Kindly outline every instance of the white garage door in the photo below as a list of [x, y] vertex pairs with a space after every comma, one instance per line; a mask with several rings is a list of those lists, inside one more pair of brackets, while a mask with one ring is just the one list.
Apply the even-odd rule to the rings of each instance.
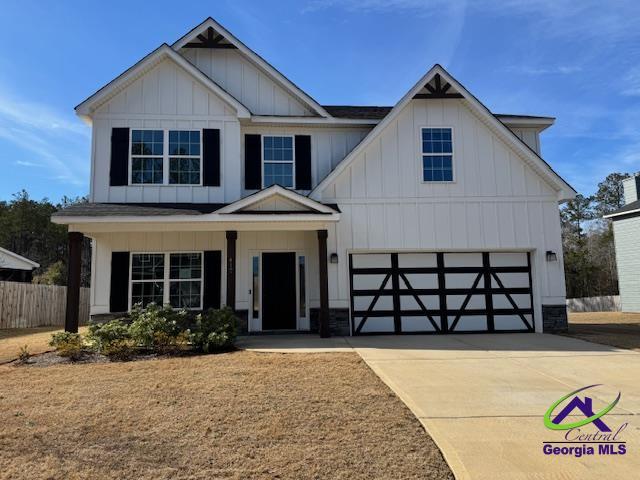
[[466, 332], [533, 332], [533, 319], [530, 254], [526, 252], [475, 252], [471, 253], [373, 253], [351, 254], [349, 258], [351, 294], [351, 318], [353, 334], [461, 333]]

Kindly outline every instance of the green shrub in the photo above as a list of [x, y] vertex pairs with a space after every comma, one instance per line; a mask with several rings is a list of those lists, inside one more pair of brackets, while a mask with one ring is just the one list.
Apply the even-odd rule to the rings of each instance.
[[98, 323], [93, 323], [89, 326], [86, 338], [94, 347], [98, 351], [102, 353], [104, 349], [109, 348], [110, 344], [117, 343], [130, 339], [129, 328], [121, 319], [115, 319], [102, 324]]
[[223, 309], [217, 310], [210, 310], [196, 316], [196, 325], [191, 336], [191, 341], [196, 349], [208, 353], [218, 351], [227, 350], [233, 347], [237, 334], [237, 319], [231, 308], [225, 307]]
[[87, 338], [96, 351], [113, 359], [120, 360], [130, 359], [135, 352], [135, 345], [131, 338], [129, 330], [129, 326], [120, 319], [115, 319], [102, 324], [96, 323], [90, 325]]
[[49, 345], [55, 348], [58, 355], [69, 358], [72, 360], [77, 360], [84, 354], [84, 344], [82, 338], [79, 333], [62, 332], [53, 333]]
[[187, 312], [183, 310], [176, 312], [170, 306], [161, 307], [152, 303], [143, 309], [138, 305], [135, 306], [130, 315], [132, 321], [129, 327], [129, 331], [131, 338], [135, 344], [141, 347], [151, 349], [161, 353], [165, 353], [179, 348], [184, 339], [183, 329], [182, 326], [186, 321]]

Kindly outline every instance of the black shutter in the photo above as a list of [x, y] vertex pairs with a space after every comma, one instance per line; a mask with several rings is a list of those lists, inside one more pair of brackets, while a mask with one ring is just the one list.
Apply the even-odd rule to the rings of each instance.
[[115, 313], [124, 312], [128, 311], [129, 295], [129, 278], [130, 252], [112, 252], [110, 294], [110, 312]]
[[220, 186], [220, 160], [221, 156], [220, 151], [220, 129], [203, 129], [203, 163], [202, 167], [203, 183], [204, 186]]
[[129, 128], [113, 128], [111, 138], [111, 153], [110, 176], [110, 186], [121, 186], [128, 185], [129, 169], [128, 170], [129, 146]]
[[204, 262], [203, 309], [207, 309], [211, 308], [220, 309], [221, 295], [221, 251], [204, 251]]
[[295, 138], [295, 157], [296, 179], [296, 190], [311, 190], [312, 186], [311, 171], [311, 136], [307, 135], [297, 135]]
[[261, 135], [247, 134], [245, 136], [245, 188], [249, 190], [254, 189], [262, 189], [262, 184], [261, 165], [262, 161], [261, 146]]

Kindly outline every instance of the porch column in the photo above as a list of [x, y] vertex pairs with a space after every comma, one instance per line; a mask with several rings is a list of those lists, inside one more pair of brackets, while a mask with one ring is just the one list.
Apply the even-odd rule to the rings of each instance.
[[327, 230], [317, 230], [318, 242], [319, 270], [320, 300], [319, 323], [319, 331], [321, 339], [330, 337], [329, 320], [328, 282], [327, 259], [327, 240], [328, 234]]
[[227, 248], [226, 251], [227, 260], [226, 273], [226, 303], [231, 309], [235, 311], [236, 297], [236, 249], [237, 231], [226, 231]]
[[74, 333], [78, 333], [81, 270], [81, 258], [82, 252], [83, 234], [79, 232], [68, 232], [68, 265], [67, 288], [66, 304], [65, 331]]

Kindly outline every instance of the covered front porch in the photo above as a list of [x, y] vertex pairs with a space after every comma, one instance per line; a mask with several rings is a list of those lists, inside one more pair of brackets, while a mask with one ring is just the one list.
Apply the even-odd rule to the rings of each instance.
[[329, 336], [328, 231], [341, 218], [337, 207], [327, 206], [279, 187], [273, 187], [211, 212], [183, 206], [92, 204], [57, 214], [53, 221], [69, 225], [69, 258], [67, 311], [65, 330], [74, 332], [78, 327], [78, 297], [83, 236], [92, 239], [91, 318], [116, 315], [130, 310], [134, 304], [160, 303], [196, 311], [229, 305], [239, 317], [242, 333], [273, 333], [316, 332], [323, 338]]

